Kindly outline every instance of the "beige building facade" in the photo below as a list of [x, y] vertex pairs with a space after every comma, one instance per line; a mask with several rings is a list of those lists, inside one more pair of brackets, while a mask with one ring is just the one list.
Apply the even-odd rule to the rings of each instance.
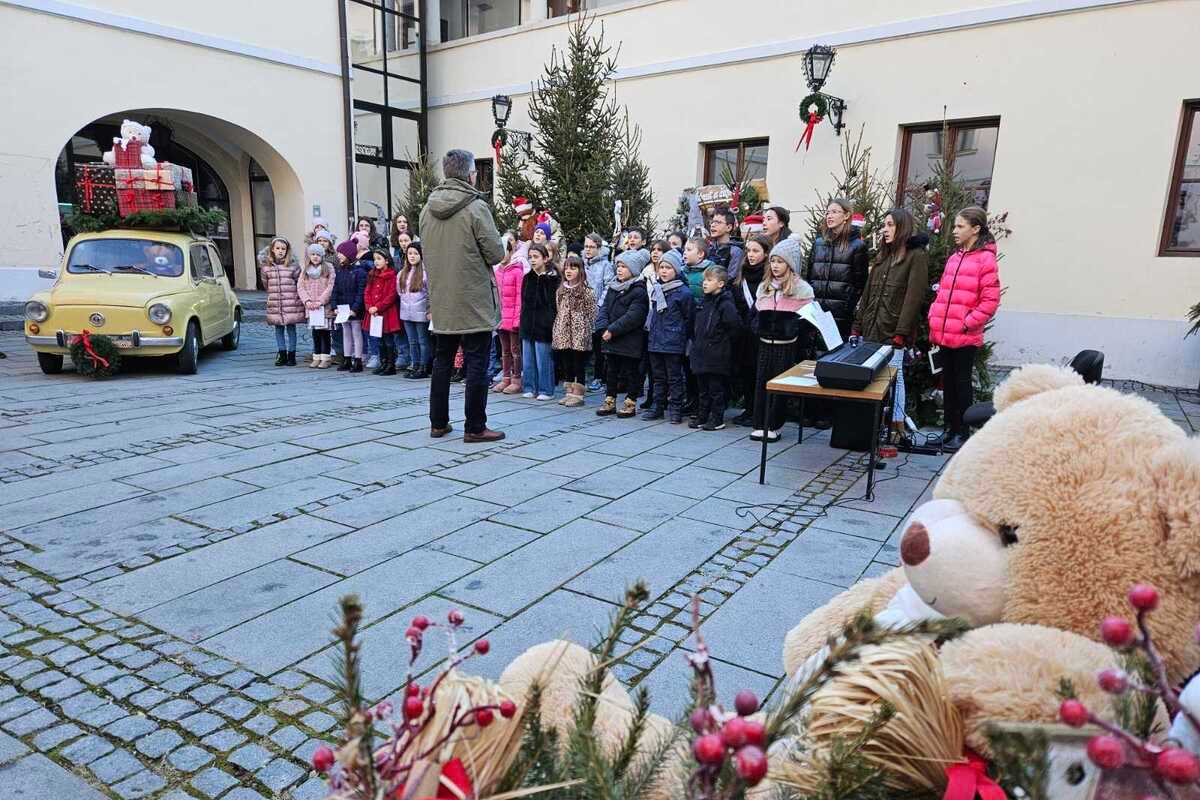
[[[1193, 388], [1200, 384], [1200, 337], [1185, 339], [1187, 308], [1200, 301], [1200, 119], [1200, 79], [1193, 56], [1200, 17], [1198, 0], [857, 0], [853, 3], [765, 0], [746, 7], [715, 0], [628, 0], [586, 4], [620, 49], [614, 92], [643, 128], [642, 158], [650, 167], [660, 220], [671, 216], [681, 188], [703, 184], [729, 162], [766, 178], [772, 202], [800, 212], [831, 186], [841, 141], [827, 122], [816, 129], [810, 150], [794, 150], [802, 128], [796, 106], [806, 94], [802, 54], [815, 43], [836, 47], [837, 56], [823, 91], [846, 100], [844, 137], [862, 131], [881, 175], [897, 183], [920, 183], [940, 149], [945, 119], [957, 165], [994, 212], [1007, 211], [1014, 234], [1002, 243], [1003, 304], [992, 333], [1001, 364], [1064, 359], [1086, 347], [1106, 352], [1108, 376]], [[232, 250], [247, 270], [256, 232], [253, 171], [267, 175], [274, 197], [274, 229], [297, 239], [317, 208], [339, 228], [350, 214], [394, 210], [408, 182], [402, 162], [425, 142], [434, 154], [459, 146], [489, 158], [493, 94], [513, 97], [511, 128], [527, 130], [529, 92], [578, 1], [346, 0], [346, 32], [341, 37], [338, 2], [162, 4], [141, 0], [74, 2], [0, 0], [0, 30], [12, 79], [0, 89], [7, 111], [0, 161], [0, 206], [19, 231], [0, 261], [5, 297], [61, 251], [53, 172], [65, 141], [87, 124], [138, 113], [176, 128], [181, 144], [210, 160], [228, 186]], [[431, 23], [422, 49], [421, 11]], [[354, 156], [347, 160], [347, 117]], [[342, 72], [351, 73], [348, 103]]]

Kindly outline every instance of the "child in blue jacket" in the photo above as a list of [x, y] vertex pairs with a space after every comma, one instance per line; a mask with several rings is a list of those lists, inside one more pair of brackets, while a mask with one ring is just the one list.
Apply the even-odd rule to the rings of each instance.
[[668, 250], [662, 255], [657, 268], [657, 281], [652, 285], [647, 323], [649, 360], [652, 379], [652, 405], [641, 417], [647, 420], [661, 419], [667, 414], [672, 425], [682, 423], [685, 382], [683, 361], [686, 350], [695, 302], [685, 277], [682, 258], [673, 250]]

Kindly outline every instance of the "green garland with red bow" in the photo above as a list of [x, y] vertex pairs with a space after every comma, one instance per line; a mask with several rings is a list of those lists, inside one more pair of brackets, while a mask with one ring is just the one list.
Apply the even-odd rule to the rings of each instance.
[[825, 97], [819, 93], [812, 93], [803, 99], [799, 106], [800, 119], [806, 126], [797, 144], [794, 152], [798, 152], [801, 144], [808, 150], [811, 143], [812, 135], [815, 128], [828, 114], [828, 103]]
[[103, 335], [96, 335], [85, 329], [79, 335], [72, 337], [69, 343], [70, 356], [80, 374], [97, 379], [108, 379], [119, 370], [121, 358], [119, 351], [112, 339]]

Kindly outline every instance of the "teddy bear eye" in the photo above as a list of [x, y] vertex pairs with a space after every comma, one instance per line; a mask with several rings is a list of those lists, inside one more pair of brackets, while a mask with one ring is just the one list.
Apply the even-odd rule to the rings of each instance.
[[1007, 547], [1015, 544], [1019, 541], [1017, 531], [1019, 526], [1006, 524], [1001, 524], [998, 529], [999, 538], [1003, 546]]

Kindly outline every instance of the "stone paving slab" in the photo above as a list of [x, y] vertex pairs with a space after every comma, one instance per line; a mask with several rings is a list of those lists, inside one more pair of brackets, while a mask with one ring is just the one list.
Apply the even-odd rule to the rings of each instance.
[[74, 800], [103, 800], [106, 796], [75, 775], [40, 754], [33, 754], [16, 762], [0, 768], [0, 786], [5, 786], [5, 796], [9, 798], [21, 798], [25, 800], [43, 800], [47, 798], [70, 798]]
[[[0, 334], [0, 453], [0, 763], [26, 776], [66, 797], [320, 797], [324, 787], [308, 777], [306, 759], [320, 742], [334, 737], [334, 648], [329, 633], [338, 598], [353, 591], [365, 601], [364, 690], [370, 700], [394, 697], [404, 680], [404, 632], [417, 612], [439, 620], [456, 607], [468, 617], [456, 647], [486, 635], [492, 650], [468, 669], [493, 678], [526, 647], [560, 636], [590, 644], [607, 624], [628, 581], [645, 576], [653, 595], [624, 634], [615, 673], [627, 685], [651, 688], [653, 709], [673, 717], [686, 698], [692, 598], [697, 597], [722, 696], [748, 686], [764, 697], [779, 689], [783, 635], [804, 614], [855, 581], [894, 569], [898, 534], [909, 508], [929, 497], [945, 458], [912, 455], [885, 463], [873, 504], [861, 500], [865, 458], [829, 447], [828, 432], [807, 432], [801, 445], [794, 424], [770, 447], [766, 486], [756, 483], [760, 448], [738, 427], [710, 433], [659, 422], [594, 417], [595, 394], [584, 410], [489, 395], [489, 419], [509, 437], [486, 448], [428, 436], [427, 382], [272, 366], [275, 345], [269, 327], [248, 323], [238, 352], [204, 351], [197, 376], [179, 376], [153, 364], [137, 364], [110, 382], [42, 375], [18, 337]], [[1168, 394], [1154, 399], [1184, 426], [1200, 418], [1200, 405]], [[415, 669], [426, 674], [448, 654], [449, 641], [432, 636]], [[452, 424], [462, 430], [462, 386], [451, 397]]]

